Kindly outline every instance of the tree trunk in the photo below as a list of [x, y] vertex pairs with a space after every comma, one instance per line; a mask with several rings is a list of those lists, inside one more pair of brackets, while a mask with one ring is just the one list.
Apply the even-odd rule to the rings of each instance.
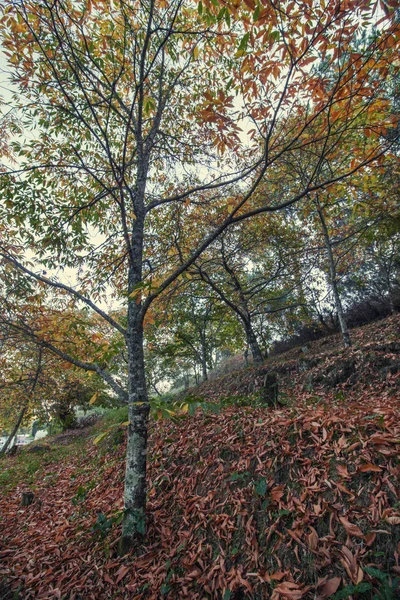
[[262, 392], [262, 396], [263, 400], [267, 406], [272, 406], [276, 407], [278, 402], [279, 386], [276, 372], [266, 372], [264, 376]]
[[317, 209], [321, 224], [328, 258], [329, 270], [329, 280], [333, 293], [336, 310], [345, 347], [351, 347], [351, 341], [345, 318], [343, 308], [337, 283], [337, 273], [328, 230], [319, 200], [317, 198]]
[[[143, 197], [145, 185], [142, 180], [140, 188], [136, 192], [136, 219], [131, 238], [131, 259], [128, 278], [128, 310], [127, 333], [128, 367], [128, 412], [129, 420], [126, 459], [124, 498], [124, 512], [122, 526], [122, 534], [119, 545], [119, 555], [124, 555], [143, 539], [146, 529], [146, 486], [147, 446], [149, 406], [146, 383], [143, 344], [143, 319], [141, 298], [137, 286], [142, 281], [143, 237], [144, 224]], [[131, 295], [136, 289], [138, 293], [136, 297]]]
[[19, 428], [23, 419], [25, 414], [28, 407], [28, 403], [26, 403], [22, 410], [14, 427], [14, 428], [11, 433], [6, 442], [0, 451], [0, 456], [5, 454], [15, 436], [16, 436]]
[[394, 315], [396, 311], [395, 312], [395, 308], [393, 300], [393, 292], [389, 274], [387, 277], [387, 284], [388, 298], [391, 315]]
[[248, 345], [252, 353], [253, 359], [254, 364], [260, 364], [264, 361], [262, 353], [256, 336], [253, 329], [252, 330], [251, 322], [247, 322], [245, 325], [246, 336]]
[[202, 374], [202, 378], [204, 382], [208, 379], [207, 360], [207, 351], [206, 344], [205, 335], [201, 335], [201, 358]]

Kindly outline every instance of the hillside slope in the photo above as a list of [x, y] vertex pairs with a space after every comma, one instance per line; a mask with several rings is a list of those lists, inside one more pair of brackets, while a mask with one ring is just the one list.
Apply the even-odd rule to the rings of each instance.
[[[146, 543], [124, 559], [116, 556], [122, 504], [125, 427], [104, 422], [85, 432], [84, 436], [70, 435], [49, 443], [42, 453], [25, 451], [0, 463], [4, 492], [0, 500], [0, 582], [0, 599], [57, 598], [81, 600], [132, 599], [253, 599], [292, 600], [338, 597], [398, 599], [396, 576], [400, 576], [400, 464], [399, 375], [392, 366], [399, 356], [390, 350], [376, 350], [376, 345], [392, 349], [400, 319], [392, 318], [376, 326], [376, 337], [371, 340], [365, 327], [360, 334], [360, 346], [344, 352], [334, 346], [310, 348], [306, 361], [318, 361], [308, 370], [292, 370], [292, 362], [299, 361], [294, 351], [271, 361], [280, 373], [288, 405], [278, 409], [235, 405], [234, 400], [218, 414], [198, 410], [193, 418], [184, 414], [174, 421], [151, 422], [148, 481], [148, 533]], [[356, 358], [364, 370], [353, 382], [339, 382], [336, 388], [327, 389], [323, 381], [310, 383], [309, 378], [334, 362]], [[214, 400], [231, 393], [226, 386], [254, 385], [254, 373], [249, 369], [206, 384], [196, 393], [209, 394]], [[35, 503], [21, 507], [21, 493], [28, 488], [35, 492]], [[391, 365], [381, 366], [381, 351], [386, 358], [393, 354]], [[98, 445], [92, 443], [102, 430], [109, 432]], [[240, 391], [241, 404], [247, 392]]]
[[293, 390], [300, 387], [305, 390], [317, 392], [341, 390], [358, 394], [368, 390], [369, 385], [379, 386], [384, 390], [400, 390], [400, 316], [396, 315], [359, 328], [351, 330], [352, 348], [344, 348], [340, 334], [334, 334], [308, 344], [304, 347], [296, 347], [282, 354], [269, 358], [260, 366], [250, 366], [207, 381], [181, 394], [183, 398], [188, 395], [206, 399], [246, 395], [256, 392], [262, 387], [265, 371], [276, 372], [282, 391], [293, 399]]

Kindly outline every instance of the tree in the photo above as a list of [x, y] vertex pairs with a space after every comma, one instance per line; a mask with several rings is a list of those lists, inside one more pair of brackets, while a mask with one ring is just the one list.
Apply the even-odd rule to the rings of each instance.
[[[236, 321], [223, 305], [198, 282], [190, 277], [185, 285], [166, 302], [161, 302], [157, 311], [152, 313], [154, 323], [146, 329], [147, 347], [151, 357], [148, 362], [160, 361], [163, 366], [160, 378], [165, 380], [167, 371], [172, 366], [172, 373], [180, 365], [181, 376], [187, 375], [186, 382], [189, 386], [190, 375], [194, 374], [195, 382], [207, 380], [209, 371], [216, 367], [219, 351], [223, 349], [238, 350], [242, 345], [242, 336]], [[150, 365], [149, 370], [154, 374], [154, 366]]]
[[296, 246], [295, 232], [281, 215], [272, 215], [268, 219], [256, 218], [247, 227], [243, 225], [223, 233], [216, 244], [195, 263], [194, 272], [235, 315], [243, 327], [248, 347], [251, 351], [254, 363], [259, 364], [265, 359], [260, 345], [261, 331], [256, 331], [267, 328], [263, 317], [269, 318], [277, 313], [299, 305], [296, 295], [298, 281], [294, 278], [293, 257], [300, 251]]
[[[380, 89], [398, 42], [391, 14], [381, 22], [381, 30], [363, 54], [346, 52], [362, 21], [370, 23], [378, 5], [365, 0], [325, 3], [305, 1], [239, 5], [177, 0], [147, 1], [62, 0], [37, 2], [25, 0], [4, 6], [2, 38], [29, 138], [15, 143], [14, 149], [20, 160], [19, 167], [2, 178], [3, 205], [0, 218], [18, 224], [25, 247], [34, 250], [36, 261], [31, 267], [5, 243], [1, 248], [2, 259], [32, 280], [89, 307], [125, 338], [128, 360], [128, 390], [96, 359], [81, 359], [57, 348], [57, 341], [36, 337], [38, 343], [79, 367], [99, 374], [129, 406], [129, 419], [121, 552], [129, 549], [145, 529], [147, 427], [149, 408], [144, 370], [143, 323], [150, 305], [176, 281], [227, 227], [264, 212], [274, 212], [344, 178], [376, 159], [388, 144], [375, 135], [387, 121], [384, 105], [379, 116], [374, 106], [381, 101]], [[285, 156], [308, 146], [317, 140], [320, 159], [304, 184], [289, 187], [279, 196], [279, 166]], [[356, 164], [344, 158], [334, 175], [322, 173], [319, 166], [331, 153], [340, 153], [341, 138], [356, 123], [361, 130], [371, 130], [374, 142], [358, 150]], [[127, 319], [117, 320], [100, 306], [108, 287], [126, 305]], [[317, 59], [336, 66], [334, 82], [323, 73], [310, 72], [308, 65]], [[76, 283], [68, 286], [55, 278], [60, 264], [77, 269]], [[172, 247], [176, 236], [186, 239], [179, 254], [155, 256], [157, 249]], [[192, 213], [196, 228], [183, 232], [177, 214]], [[247, 128], [253, 123], [249, 144], [239, 137], [240, 126]], [[232, 186], [240, 181], [240, 193], [230, 202]], [[256, 194], [260, 181], [264, 183], [263, 194]]]
[[[21, 361], [15, 362], [17, 358], [15, 350], [10, 352], [10, 348], [7, 349], [12, 358], [12, 362], [8, 361], [4, 354], [0, 364], [0, 421], [4, 430], [8, 424], [11, 429], [6, 441], [0, 449], [0, 455], [5, 454], [12, 444], [24, 419], [31, 408], [32, 404], [42, 371], [42, 350], [35, 347], [33, 349], [33, 356], [27, 356], [24, 362]], [[5, 353], [6, 347], [10, 342], [8, 331], [2, 339], [2, 352]], [[24, 368], [21, 371], [21, 362]], [[12, 345], [14, 345], [15, 340], [12, 340]]]
[[[0, 343], [1, 347], [0, 370], [0, 422], [3, 430], [11, 432], [2, 452], [6, 452], [21, 425], [28, 424], [34, 419], [51, 428], [55, 423], [63, 429], [67, 429], [75, 424], [75, 408], [88, 408], [90, 403], [95, 401], [110, 405], [112, 401], [106, 391], [104, 380], [94, 377], [53, 353], [43, 344], [38, 343], [38, 337], [42, 335], [42, 341], [53, 338], [56, 332], [59, 348], [78, 347], [81, 354], [85, 352], [96, 353], [105, 360], [105, 348], [109, 354], [109, 342], [93, 320], [85, 319], [83, 315], [74, 314], [73, 318], [64, 311], [62, 315], [48, 309], [40, 315], [34, 312], [36, 322], [32, 322], [28, 304], [20, 302], [18, 308], [16, 301], [12, 306], [10, 294], [7, 299], [3, 297], [4, 304], [8, 305], [8, 317], [5, 310], [0, 313]], [[89, 335], [88, 347], [84, 348], [84, 341], [77, 330], [77, 324], [85, 320], [85, 328]]]

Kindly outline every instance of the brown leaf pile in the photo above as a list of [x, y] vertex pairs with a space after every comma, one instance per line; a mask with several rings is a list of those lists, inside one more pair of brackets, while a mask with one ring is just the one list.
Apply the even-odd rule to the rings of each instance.
[[366, 564], [393, 576], [400, 574], [399, 557], [400, 504], [398, 495], [400, 470], [398, 459], [400, 444], [399, 397], [376, 395], [371, 392], [349, 402], [335, 401], [333, 393], [320, 398], [298, 391], [298, 407], [272, 410], [230, 407], [217, 415], [207, 413], [155, 425], [151, 434], [149, 458], [148, 529], [147, 543], [130, 556], [118, 558], [115, 551], [121, 527], [115, 524], [101, 537], [93, 527], [100, 513], [110, 518], [122, 509], [124, 444], [102, 451], [91, 445], [57, 465], [50, 474], [38, 474], [35, 503], [27, 508], [20, 507], [22, 485], [1, 499], [0, 546], [0, 575], [10, 590], [21, 589], [20, 598], [64, 598], [80, 600], [183, 598], [198, 599], [247, 598], [280, 600], [327, 599], [344, 584], [368, 581], [375, 583], [362, 569]]

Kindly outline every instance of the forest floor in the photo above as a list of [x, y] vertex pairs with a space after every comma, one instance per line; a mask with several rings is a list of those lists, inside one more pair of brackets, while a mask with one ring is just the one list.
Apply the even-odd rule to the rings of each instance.
[[[186, 414], [169, 421], [151, 421], [148, 478], [148, 530], [146, 543], [122, 559], [116, 555], [122, 508], [126, 417], [122, 409], [80, 434], [41, 441], [36, 452], [29, 447], [0, 462], [0, 599], [52, 598], [77, 600], [204, 599], [226, 600], [253, 599], [289, 600], [339, 598], [394, 600], [399, 597], [400, 563], [400, 315], [352, 331], [354, 347], [344, 350], [335, 336], [311, 344], [305, 353], [299, 347], [269, 360], [259, 369], [252, 367], [206, 382], [189, 395], [223, 405], [219, 413], [198, 409], [194, 417]], [[283, 405], [272, 409], [260, 406], [259, 395], [266, 366], [278, 374]], [[23, 491], [34, 491], [35, 501], [28, 507], [20, 506]]]

